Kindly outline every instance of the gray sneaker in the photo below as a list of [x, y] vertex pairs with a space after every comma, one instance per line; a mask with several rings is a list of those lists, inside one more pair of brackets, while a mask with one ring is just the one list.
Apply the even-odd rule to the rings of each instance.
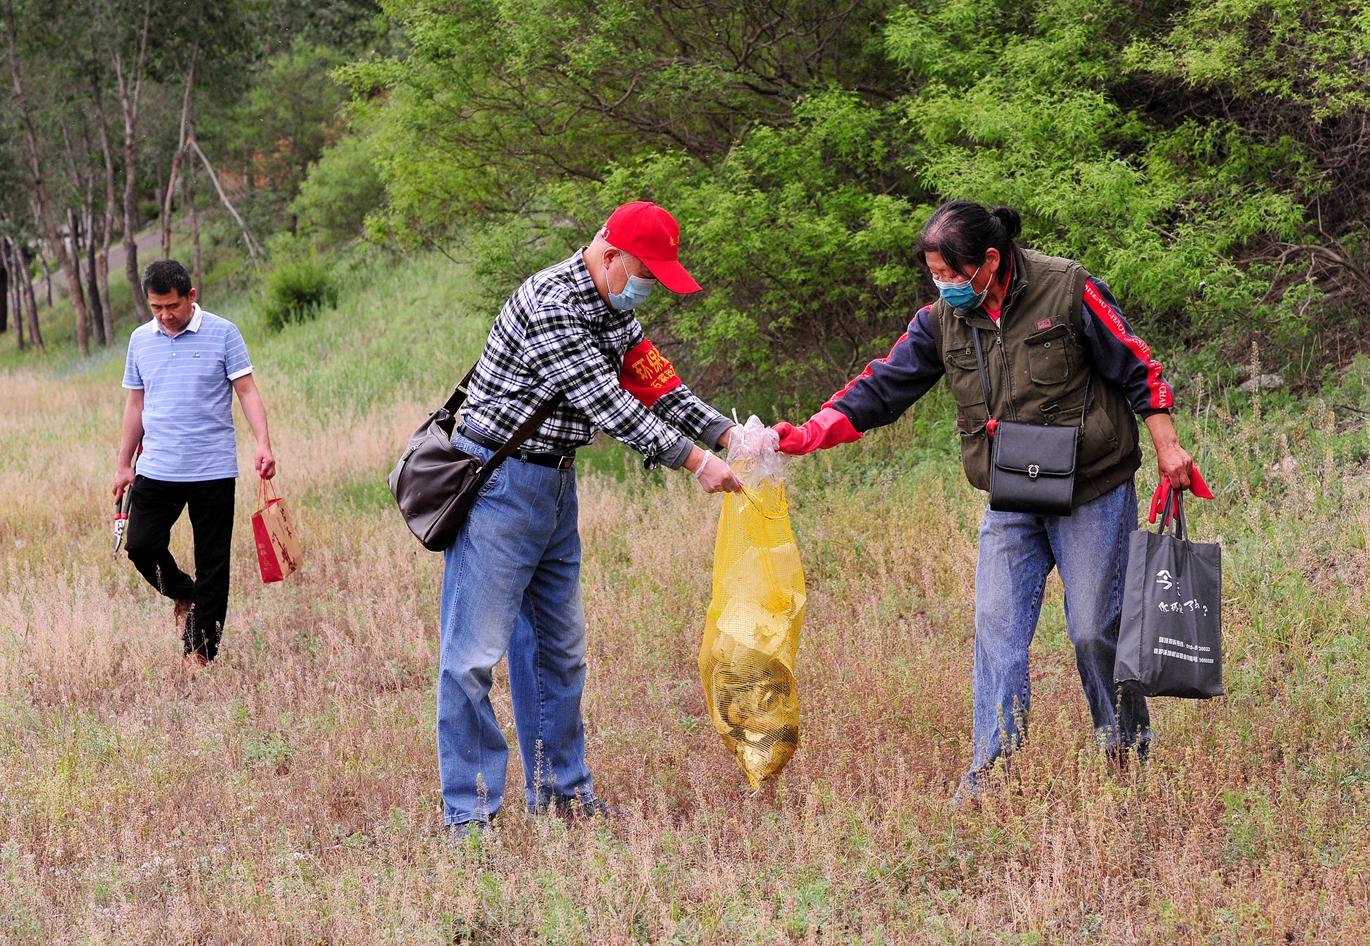
[[492, 829], [488, 821], [474, 819], [446, 825], [445, 830], [448, 841], [455, 846], [469, 846], [477, 843]]
[[967, 773], [961, 779], [955, 791], [947, 802], [949, 809], [954, 812], [968, 812], [978, 809], [981, 804], [981, 797], [984, 789], [975, 773]]

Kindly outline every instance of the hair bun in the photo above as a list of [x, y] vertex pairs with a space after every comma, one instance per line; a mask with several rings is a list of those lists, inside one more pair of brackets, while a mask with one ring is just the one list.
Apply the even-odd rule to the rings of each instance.
[[1022, 226], [1021, 217], [1018, 211], [1012, 208], [1004, 206], [998, 206], [991, 211], [991, 215], [1003, 225], [1008, 239], [1013, 240], [1021, 233]]

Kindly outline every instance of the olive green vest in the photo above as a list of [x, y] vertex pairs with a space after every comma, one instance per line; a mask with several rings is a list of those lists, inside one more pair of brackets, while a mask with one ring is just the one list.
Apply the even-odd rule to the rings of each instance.
[[991, 443], [986, 434], [987, 415], [972, 333], [979, 328], [992, 397], [991, 414], [1000, 420], [1079, 426], [1086, 392], [1091, 400], [1078, 450], [1074, 507], [1090, 501], [1131, 478], [1140, 465], [1138, 427], [1123, 392], [1097, 375], [1083, 332], [1082, 297], [1086, 272], [1078, 263], [1022, 249], [1015, 257], [1015, 278], [997, 325], [980, 309], [953, 309], [941, 299], [933, 306], [933, 320], [950, 389], [957, 404], [957, 428], [965, 472], [972, 485], [988, 492]]

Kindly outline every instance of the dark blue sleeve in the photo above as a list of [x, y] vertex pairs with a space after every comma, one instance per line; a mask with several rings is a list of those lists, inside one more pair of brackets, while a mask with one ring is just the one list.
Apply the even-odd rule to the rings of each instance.
[[1099, 376], [1123, 390], [1134, 412], [1143, 416], [1160, 412], [1169, 412], [1174, 403], [1174, 393], [1170, 384], [1163, 378], [1163, 365], [1154, 358], [1148, 344], [1134, 334], [1122, 315], [1121, 309], [1103, 280], [1088, 275], [1084, 284], [1082, 318], [1085, 338]]
[[932, 308], [928, 306], [918, 311], [903, 334], [885, 357], [870, 362], [861, 373], [835, 394], [822, 406], [834, 408], [846, 415], [857, 430], [862, 432], [891, 423], [929, 390], [945, 374], [940, 348], [933, 324]]

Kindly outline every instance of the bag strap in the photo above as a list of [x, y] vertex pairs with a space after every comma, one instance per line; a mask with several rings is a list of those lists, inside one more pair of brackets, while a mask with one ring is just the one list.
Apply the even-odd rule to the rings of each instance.
[[520, 426], [506, 443], [501, 447], [484, 463], [471, 491], [472, 497], [483, 487], [500, 464], [520, 448], [523, 442], [537, 430], [545, 420], [549, 418], [556, 408], [565, 398], [564, 394], [558, 393], [544, 403]]
[[506, 443], [495, 452], [485, 466], [497, 465], [510, 456], [546, 421], [565, 398], [564, 394], [558, 393], [543, 403], [514, 433]]
[[[535, 412], [521, 424], [507, 442], [484, 463], [471, 492], [472, 496], [483, 487], [498, 466], [511, 455], [546, 421], [565, 398], [564, 393], [557, 393], [539, 406]], [[480, 361], [476, 362], [456, 386], [442, 408], [453, 414], [466, 400], [469, 384]]]
[[992, 417], [991, 410], [991, 393], [980, 335], [980, 329], [972, 326], [972, 332], [978, 368], [985, 404], [987, 418]]
[[450, 413], [454, 413], [464, 402], [467, 396], [469, 384], [477, 365], [473, 364], [461, 381], [456, 386], [451, 394], [442, 407]]
[[[972, 331], [979, 375], [985, 402], [987, 417], [992, 417], [991, 410], [991, 393], [986, 365], [982, 349], [979, 327], [973, 327]], [[1089, 406], [1092, 387], [1093, 372], [1091, 369], [1087, 375], [1080, 427], [1082, 437]]]
[[1172, 487], [1167, 498], [1161, 522], [1161, 534], [1168, 533], [1178, 540], [1187, 542], [1187, 525], [1184, 515], [1182, 503], [1183, 490]]
[[258, 504], [257, 511], [259, 512], [267, 506], [269, 500], [280, 498], [273, 481], [259, 477]]
[[995, 423], [991, 407], [991, 391], [978, 327], [972, 327], [972, 334], [977, 361], [977, 366], [983, 394], [987, 419], [986, 428], [986, 436], [992, 443], [988, 458], [989, 480], [992, 488], [994, 479], [994, 456], [996, 451], [993, 446], [998, 442], [994, 439]]

